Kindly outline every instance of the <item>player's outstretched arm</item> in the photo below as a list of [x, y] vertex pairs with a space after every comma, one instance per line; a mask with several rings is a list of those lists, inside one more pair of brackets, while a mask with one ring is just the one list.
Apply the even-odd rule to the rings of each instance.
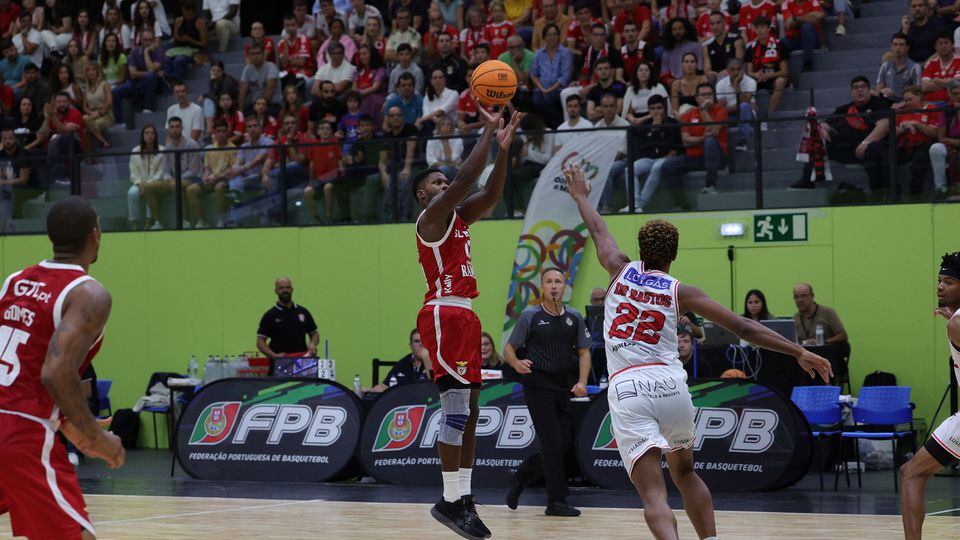
[[742, 339], [761, 347], [796, 357], [801, 367], [814, 379], [818, 374], [827, 384], [833, 375], [831, 366], [828, 360], [805, 349], [801, 346], [786, 339], [755, 321], [738, 315], [712, 299], [703, 291], [692, 286], [681, 284], [678, 289], [678, 300], [682, 307], [681, 312], [692, 311], [734, 333]]
[[615, 278], [629, 261], [627, 255], [620, 250], [615, 240], [609, 231], [603, 219], [594, 207], [589, 203], [588, 198], [591, 186], [583, 176], [582, 170], [578, 166], [571, 164], [563, 169], [567, 184], [568, 192], [573, 199], [582, 218], [595, 244], [598, 258], [601, 265], [610, 273], [611, 279]]
[[444, 230], [451, 212], [465, 200], [470, 193], [483, 170], [485, 165], [490, 142], [498, 125], [502, 120], [499, 114], [493, 114], [478, 106], [478, 110], [487, 123], [480, 137], [467, 158], [463, 163], [454, 179], [444, 191], [432, 199], [420, 220], [421, 225], [440, 224]]
[[83, 393], [79, 370], [90, 349], [101, 334], [110, 313], [112, 302], [110, 295], [103, 287], [94, 281], [87, 281], [79, 285], [67, 294], [62, 310], [62, 318], [51, 339], [41, 374], [40, 380], [70, 424], [64, 433], [84, 454], [105, 459], [110, 467], [119, 467], [124, 462], [124, 450], [117, 435], [103, 431], [89, 410]]
[[[523, 115], [519, 112], [514, 112], [509, 123], [505, 126], [502, 117], [498, 122], [496, 138], [499, 149], [493, 168], [483, 190], [468, 197], [460, 209], [461, 218], [470, 224], [479, 220], [490, 213], [502, 198], [510, 147], [516, 130]], [[480, 106], [478, 110], [485, 119], [493, 120], [491, 115]]]

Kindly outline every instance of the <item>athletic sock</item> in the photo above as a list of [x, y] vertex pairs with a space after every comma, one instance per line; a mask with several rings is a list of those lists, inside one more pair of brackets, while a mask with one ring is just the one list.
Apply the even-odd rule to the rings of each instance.
[[455, 502], [460, 499], [459, 490], [460, 482], [459, 471], [442, 471], [443, 487], [443, 499], [448, 502]]
[[716, 536], [710, 536], [712, 537], [707, 537], [702, 540], [718, 540], [718, 537]]
[[461, 497], [465, 495], [470, 495], [472, 491], [471, 488], [472, 468], [460, 468], [458, 472], [459, 482], [459, 493]]

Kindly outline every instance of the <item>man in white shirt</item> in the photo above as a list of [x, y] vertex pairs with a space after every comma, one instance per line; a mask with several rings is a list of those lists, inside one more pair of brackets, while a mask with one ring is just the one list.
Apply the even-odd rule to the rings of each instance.
[[351, 89], [356, 70], [354, 66], [344, 59], [344, 47], [339, 43], [331, 43], [327, 50], [330, 60], [319, 69], [316, 72], [313, 85], [311, 92], [314, 95], [319, 95], [321, 81], [329, 81], [333, 82], [335, 89], [335, 94], [339, 97]]
[[215, 31], [218, 39], [218, 46], [220, 54], [226, 52], [230, 36], [239, 36], [240, 20], [240, 0], [203, 0], [203, 8], [208, 24], [208, 31]]
[[199, 142], [202, 136], [205, 122], [205, 118], [201, 107], [190, 100], [186, 83], [178, 82], [174, 86], [173, 93], [177, 102], [169, 107], [167, 111], [167, 123], [172, 117], [177, 117], [181, 119], [183, 132], [188, 134], [195, 141]]
[[732, 58], [728, 61], [727, 68], [728, 75], [718, 80], [716, 87], [717, 102], [726, 108], [731, 119], [738, 119], [743, 123], [739, 123], [736, 145], [736, 151], [746, 151], [748, 142], [752, 139], [753, 129], [752, 123], [755, 117], [755, 110], [756, 104], [754, 98], [757, 88], [757, 82], [745, 73], [744, 62], [737, 58]]
[[[622, 142], [614, 162], [611, 167], [600, 201], [600, 212], [610, 212], [610, 198], [614, 184], [618, 182], [622, 183], [622, 179], [627, 163], [626, 159], [627, 149], [627, 133], [625, 129], [618, 132], [622, 137]], [[600, 101], [601, 118], [594, 124], [594, 128], [624, 128], [629, 127], [630, 123], [618, 115], [618, 99], [612, 94], [605, 94]]]
[[582, 132], [572, 133], [563, 133], [561, 132], [578, 129], [588, 129], [593, 126], [586, 118], [581, 117], [583, 98], [578, 94], [568, 96], [564, 105], [568, 116], [568, 120], [560, 124], [557, 128], [557, 132], [555, 136], [555, 147], [554, 152], [558, 151], [563, 144], [583, 134]]
[[20, 31], [13, 36], [12, 40], [18, 52], [26, 57], [35, 65], [39, 68], [42, 64], [44, 55], [44, 46], [40, 33], [32, 27], [32, 16], [29, 12], [23, 11], [19, 17]]

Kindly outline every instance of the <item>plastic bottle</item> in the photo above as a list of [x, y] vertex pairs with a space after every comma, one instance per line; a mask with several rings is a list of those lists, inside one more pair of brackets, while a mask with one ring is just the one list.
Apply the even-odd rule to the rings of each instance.
[[389, 380], [389, 386], [392, 387], [396, 386], [398, 383], [396, 376], [391, 376]]
[[356, 374], [354, 378], [354, 391], [357, 396], [362, 396], [363, 393], [362, 388], [361, 379], [359, 374]]
[[608, 382], [608, 378], [605, 376], [601, 377], [601, 378], [599, 382], [599, 388], [602, 390], [608, 388], [609, 384]]
[[199, 367], [198, 362], [195, 355], [192, 355], [188, 363], [188, 377], [195, 379], [198, 378], [199, 372]]
[[817, 323], [815, 333], [815, 339], [816, 345], [821, 346], [825, 344], [824, 335], [824, 328], [822, 323]]

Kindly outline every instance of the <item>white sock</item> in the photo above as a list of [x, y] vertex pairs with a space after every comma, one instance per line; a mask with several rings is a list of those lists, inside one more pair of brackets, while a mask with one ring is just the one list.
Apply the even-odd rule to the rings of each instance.
[[718, 540], [718, 537], [716, 536], [710, 536], [712, 537], [707, 537], [702, 540]]
[[460, 499], [459, 492], [460, 480], [458, 471], [442, 471], [443, 485], [443, 499], [448, 502], [455, 502]]
[[459, 493], [461, 497], [465, 495], [470, 495], [472, 492], [471, 488], [472, 468], [460, 468], [458, 472], [459, 480]]

